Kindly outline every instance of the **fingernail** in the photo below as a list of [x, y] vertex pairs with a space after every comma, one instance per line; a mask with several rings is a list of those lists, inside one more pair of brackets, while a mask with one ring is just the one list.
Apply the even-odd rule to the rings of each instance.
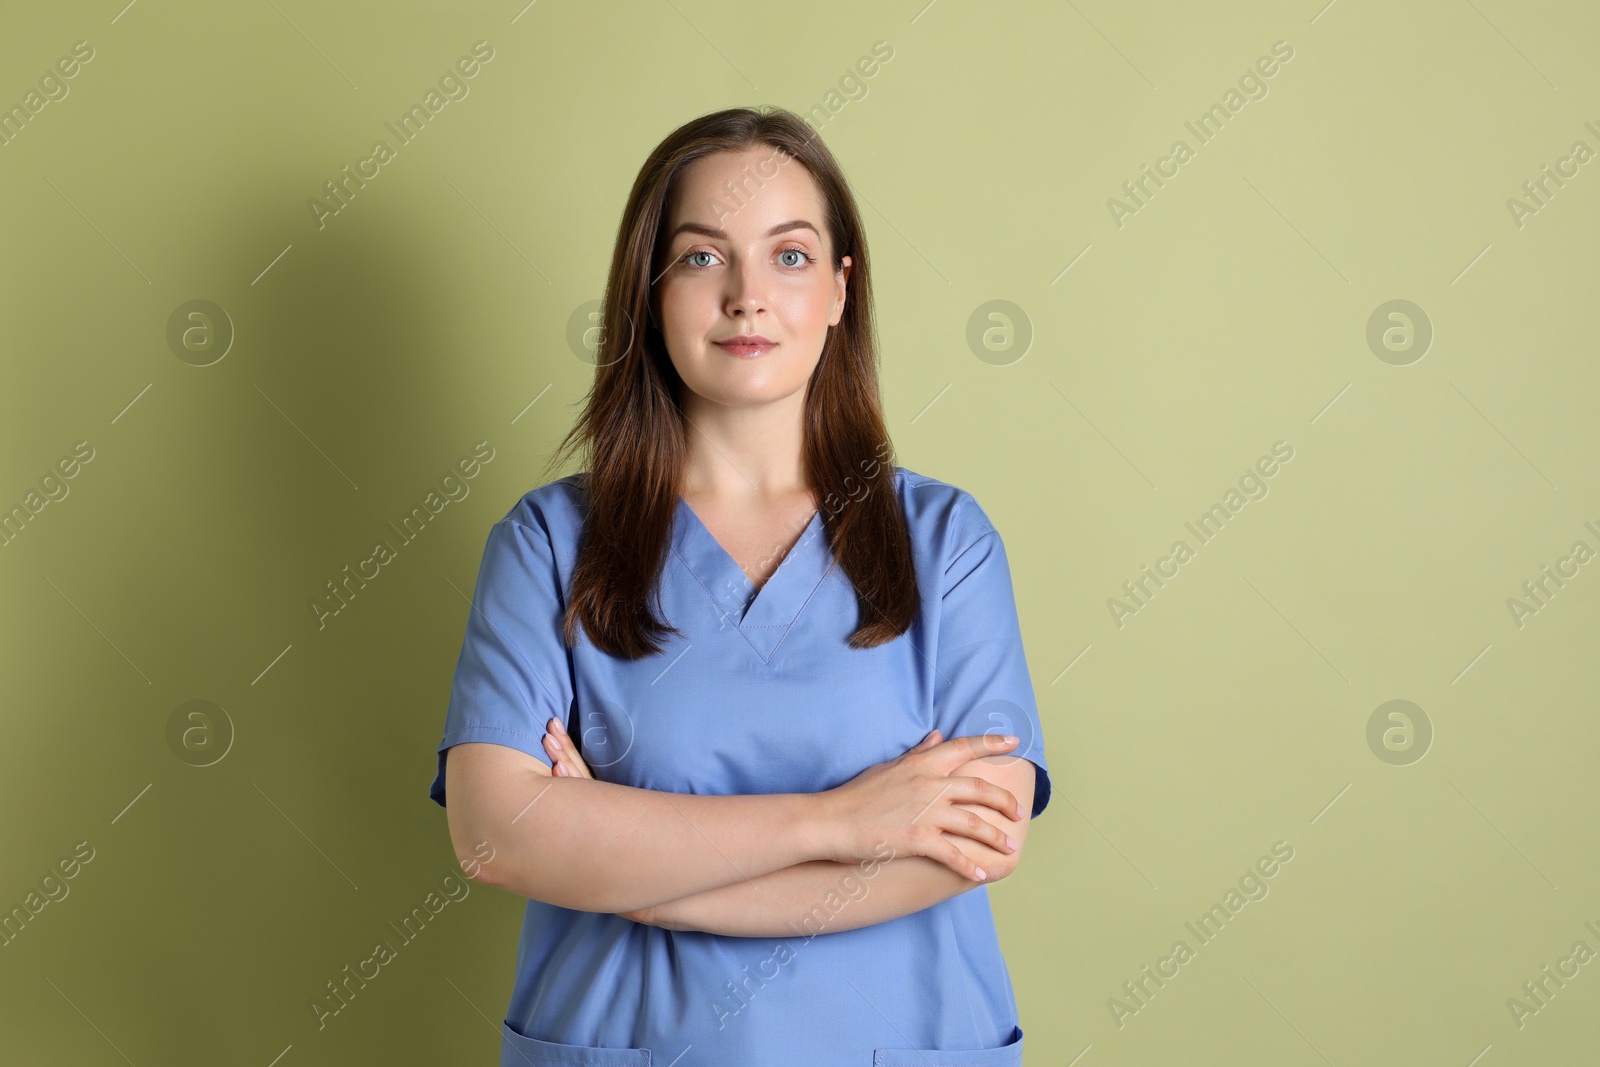
[[986, 872], [981, 867], [975, 868], [975, 872], [979, 881], [985, 881], [987, 877]]
[[564, 723], [558, 718], [551, 720], [555, 722], [557, 730], [564, 734], [565, 730]]
[[1010, 850], [1014, 852], [1020, 847], [1017, 841], [1008, 835], [1007, 835], [1005, 839], [1007, 845]]
[[1003, 739], [1004, 742], [1010, 744], [1015, 744], [1019, 742], [1019, 738], [1013, 735], [1006, 735]]
[[547, 739], [552, 748], [559, 750], [562, 746], [560, 740], [553, 735], [547, 735]]

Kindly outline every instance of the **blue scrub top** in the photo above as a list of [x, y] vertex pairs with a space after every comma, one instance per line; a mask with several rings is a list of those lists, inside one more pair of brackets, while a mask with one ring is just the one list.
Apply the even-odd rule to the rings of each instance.
[[[597, 650], [584, 634], [570, 651], [562, 643], [561, 624], [586, 506], [581, 474], [528, 491], [489, 532], [450, 697], [431, 798], [444, 806], [446, 749], [461, 742], [493, 742], [551, 763], [541, 743], [549, 717], [561, 716], [597, 779], [661, 791], [720, 795], [824, 791], [904, 753], [937, 726], [945, 739], [994, 732], [1019, 736], [1014, 754], [1036, 765], [1033, 817], [1049, 802], [1050, 784], [1037, 707], [1027, 668], [1006, 553], [999, 533], [970, 493], [898, 466], [893, 480], [908, 521], [923, 606], [909, 631], [885, 645], [857, 651], [846, 644], [859, 619], [855, 591], [826, 546], [820, 510], [759, 591], [680, 496], [672, 520], [671, 547], [660, 578], [660, 611], [682, 633], [654, 656], [629, 661]], [[739, 937], [662, 928], [528, 900], [501, 1049], [501, 1066], [930, 1067], [934, 1065], [1021, 1065], [1022, 1031], [985, 884], [904, 917], [854, 930], [828, 930], [827, 921], [872, 886], [858, 866], [841, 871], [840, 887], [792, 937]]]

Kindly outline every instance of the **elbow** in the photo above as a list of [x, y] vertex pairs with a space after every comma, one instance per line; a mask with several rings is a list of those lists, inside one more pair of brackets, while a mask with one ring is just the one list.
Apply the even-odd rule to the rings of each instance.
[[486, 829], [491, 823], [471, 816], [463, 807], [452, 816], [450, 830], [453, 850], [463, 875], [477, 885], [502, 889], [530, 899], [545, 899], [543, 887], [535, 884], [545, 872], [536, 868], [531, 870], [524, 860], [522, 842], [509, 834]]
[[640, 910], [637, 895], [632, 895], [626, 900], [610, 900], [596, 893], [581, 889], [576, 890], [569, 885], [557, 886], [538, 884], [512, 876], [508, 878], [484, 881], [483, 884], [491, 885], [524, 899], [533, 900], [566, 910], [610, 914], [623, 914], [628, 909]]
[[511, 841], [503, 840], [495, 841], [490, 836], [473, 833], [455, 839], [455, 853], [463, 874], [477, 885], [502, 889], [532, 899], [542, 899], [541, 891], [528, 884], [528, 880], [519, 872]]
[[452, 841], [458, 864], [463, 875], [478, 885], [493, 885], [492, 872], [497, 869], [494, 862], [498, 856], [498, 852], [487, 839], [479, 838], [466, 848], [461, 841]]
[[486, 838], [471, 839], [470, 848], [456, 847], [457, 858], [464, 875], [478, 885], [498, 888], [517, 896], [571, 910], [617, 912], [629, 904], [612, 907], [603, 894], [573, 885], [571, 879], [552, 882], [550, 864], [525, 864], [512, 847], [513, 842], [502, 842], [499, 848]]
[[446, 806], [448, 828], [452, 848], [462, 874], [477, 885], [498, 885], [498, 876], [507, 865], [507, 856], [503, 847], [498, 847], [492, 836], [483, 832], [481, 820], [473, 817], [463, 796], [452, 806]]

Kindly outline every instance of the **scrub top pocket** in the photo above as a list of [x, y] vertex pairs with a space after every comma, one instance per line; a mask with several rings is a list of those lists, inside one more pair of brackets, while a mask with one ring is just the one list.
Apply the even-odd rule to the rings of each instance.
[[526, 1036], [517, 1031], [506, 1021], [502, 1022], [502, 1034], [501, 1067], [650, 1067], [651, 1055], [649, 1049], [619, 1049], [571, 1045], [547, 1041]]
[[875, 1049], [873, 1056], [873, 1067], [1019, 1067], [1022, 1063], [1023, 1034], [1020, 1027], [1015, 1027], [1011, 1041], [1001, 1047], [971, 1050], [929, 1050]]

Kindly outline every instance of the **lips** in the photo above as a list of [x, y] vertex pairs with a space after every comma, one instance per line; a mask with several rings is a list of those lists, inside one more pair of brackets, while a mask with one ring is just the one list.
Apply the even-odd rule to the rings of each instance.
[[753, 358], [771, 351], [778, 344], [760, 335], [743, 335], [720, 341], [712, 342], [729, 354], [741, 358]]

